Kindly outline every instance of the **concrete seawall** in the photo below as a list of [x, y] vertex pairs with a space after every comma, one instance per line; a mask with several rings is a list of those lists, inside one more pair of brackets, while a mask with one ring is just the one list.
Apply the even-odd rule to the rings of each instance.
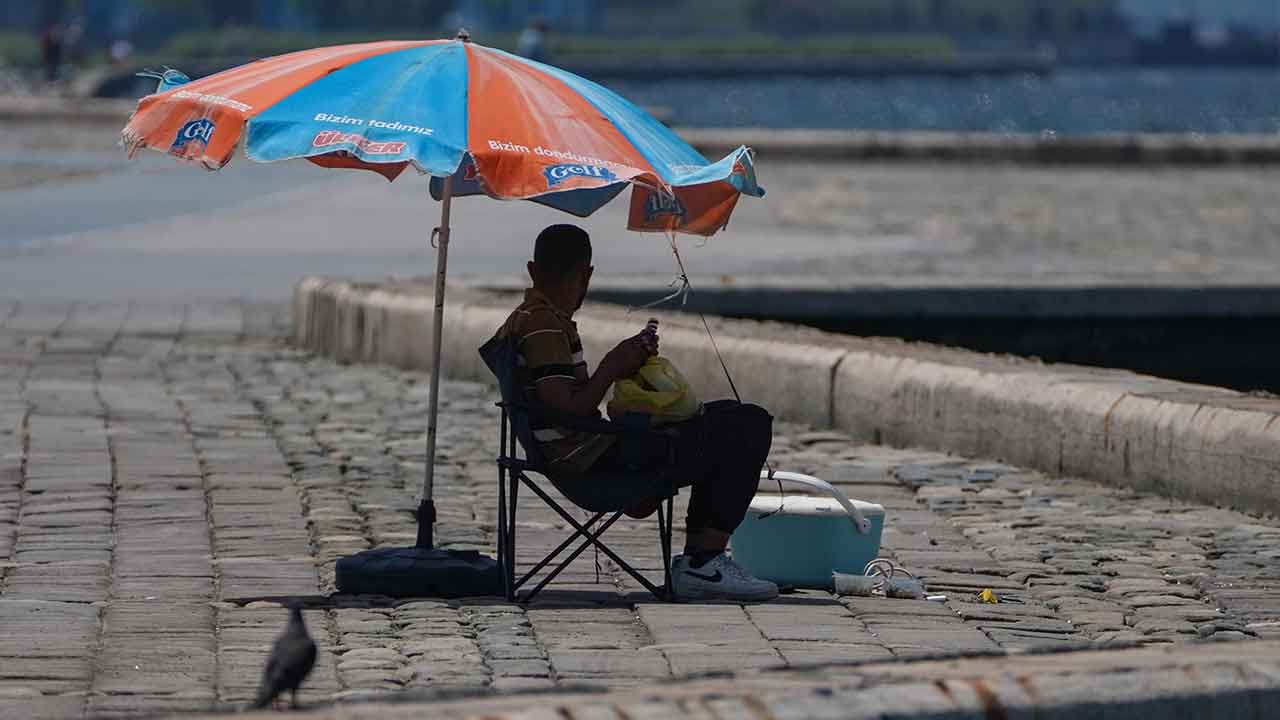
[[1268, 165], [1280, 163], [1280, 135], [1119, 134], [1091, 136], [1049, 136], [1017, 134], [893, 131], [730, 129], [681, 129], [681, 136], [709, 157], [720, 157], [742, 144], [754, 148], [762, 161], [780, 158], [823, 162], [863, 160], [937, 162], [989, 162], [1061, 165]]
[[[1280, 399], [1158, 379], [1124, 371], [1061, 365], [891, 340], [852, 338], [784, 324], [710, 318], [719, 346], [745, 400], [765, 405], [780, 419], [846, 430], [861, 439], [896, 446], [915, 446], [975, 456], [997, 457], [1014, 464], [1261, 513], [1280, 513]], [[294, 342], [342, 362], [379, 362], [405, 368], [430, 369], [431, 287], [419, 284], [360, 285], [309, 277], [296, 286], [293, 307]], [[475, 350], [508, 315], [513, 297], [451, 287], [446, 309], [442, 370], [452, 378], [491, 381]], [[719, 363], [696, 317], [661, 312], [663, 350], [707, 399], [730, 394]], [[577, 317], [589, 357], [598, 358], [616, 341], [637, 331], [645, 319], [613, 306], [588, 304]]]
[[[719, 158], [741, 145], [753, 146], [762, 160], [791, 160], [825, 162], [871, 161], [1016, 163], [1020, 164], [1198, 166], [1280, 164], [1280, 135], [1127, 134], [1072, 137], [1015, 134], [893, 131], [885, 132], [805, 129], [731, 128], [676, 128], [679, 134], [708, 158]], [[26, 97], [0, 97], [0, 122], [124, 125], [136, 104], [130, 100]]]

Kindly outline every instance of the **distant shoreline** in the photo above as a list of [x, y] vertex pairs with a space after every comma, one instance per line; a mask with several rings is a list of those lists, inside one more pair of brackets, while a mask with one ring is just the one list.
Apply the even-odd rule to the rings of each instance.
[[[821, 55], [809, 56], [714, 55], [658, 56], [641, 60], [630, 56], [594, 55], [569, 55], [552, 58], [552, 62], [564, 70], [595, 80], [649, 81], [777, 77], [781, 76], [836, 79], [933, 77], [946, 78], [998, 77], [1015, 75], [1050, 76], [1058, 72], [1081, 69], [1101, 70], [1220, 69], [1239, 68], [1280, 69], [1280, 63], [1240, 62], [1191, 62], [1165, 63], [1130, 61], [1089, 63], [1064, 62], [1046, 54], [1031, 52], [977, 53], [892, 57]], [[86, 94], [99, 97], [119, 97], [134, 85], [133, 77], [144, 65], [127, 65], [107, 72], [100, 67], [96, 89], [87, 89]], [[253, 61], [255, 56], [171, 61], [195, 79]]]

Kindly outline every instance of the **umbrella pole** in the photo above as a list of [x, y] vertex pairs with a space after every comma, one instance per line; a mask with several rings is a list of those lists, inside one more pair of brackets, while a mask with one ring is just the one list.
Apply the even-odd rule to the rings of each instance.
[[437, 420], [441, 366], [441, 348], [448, 246], [450, 234], [450, 216], [452, 192], [452, 177], [445, 177], [443, 183], [441, 215], [441, 224], [432, 232], [437, 248], [437, 268], [435, 278], [435, 299], [432, 335], [432, 352], [433, 356], [429, 400], [425, 475], [422, 496], [418, 510], [417, 548], [433, 548], [433, 530], [436, 514], [433, 498], [434, 470], [437, 432]]
[[335, 565], [335, 583], [339, 592], [357, 594], [369, 593], [397, 597], [446, 597], [492, 596], [502, 594], [503, 576], [501, 568], [495, 560], [474, 550], [447, 550], [433, 547], [433, 528], [436, 516], [433, 498], [433, 488], [442, 346], [442, 335], [447, 253], [450, 232], [451, 180], [444, 178], [441, 225], [432, 232], [437, 258], [432, 356], [433, 360], [430, 389], [426, 464], [423, 493], [418, 510], [418, 527], [416, 547], [378, 547], [340, 558]]

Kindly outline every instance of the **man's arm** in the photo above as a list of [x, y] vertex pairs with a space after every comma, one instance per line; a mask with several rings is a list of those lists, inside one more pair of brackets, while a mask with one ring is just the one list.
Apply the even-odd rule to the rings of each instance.
[[[596, 370], [585, 383], [578, 383], [571, 375], [553, 374], [536, 380], [537, 393], [539, 401], [551, 408], [570, 414], [582, 416], [596, 416], [600, 404], [612, 383], [619, 379], [631, 376], [656, 352], [656, 340], [642, 333], [621, 342], [602, 359]], [[567, 354], [568, 348], [567, 338], [564, 345]]]
[[623, 341], [603, 357], [595, 372], [583, 383], [575, 377], [573, 352], [562, 324], [548, 311], [535, 311], [521, 325], [520, 352], [536, 390], [537, 400], [548, 407], [568, 414], [586, 417], [596, 417], [600, 403], [615, 380], [633, 375], [656, 350], [656, 338], [641, 334]]
[[560, 377], [544, 379], [536, 384], [538, 400], [544, 405], [567, 414], [584, 417], [593, 417], [597, 415], [598, 407], [616, 378], [610, 377], [599, 368], [585, 383], [578, 384], [574, 380]]

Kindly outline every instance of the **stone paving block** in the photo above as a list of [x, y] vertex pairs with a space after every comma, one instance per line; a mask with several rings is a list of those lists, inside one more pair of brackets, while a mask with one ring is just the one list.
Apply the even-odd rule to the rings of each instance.
[[773, 644], [776, 649], [790, 666], [887, 660], [893, 657], [893, 653], [876, 639], [872, 638], [875, 642], [854, 644], [830, 641], [824, 642], [778, 641]]
[[1125, 613], [1119, 612], [1095, 611], [1097, 612], [1083, 612], [1070, 614], [1070, 622], [1075, 626], [1089, 628], [1094, 631], [1125, 629]]
[[1156, 633], [1169, 632], [1191, 635], [1196, 633], [1196, 627], [1191, 623], [1186, 621], [1168, 618], [1150, 618], [1138, 617], [1129, 619], [1134, 630], [1148, 635]]
[[212, 691], [190, 692], [146, 694], [122, 693], [115, 693], [103, 695], [92, 695], [88, 698], [87, 709], [92, 717], [112, 718], [117, 717], [135, 717], [140, 714], [187, 714], [213, 711], [219, 709], [219, 705]]
[[[560, 678], [602, 677], [637, 678], [666, 678], [672, 674], [667, 659], [662, 653], [653, 650], [637, 651], [628, 649], [608, 650], [549, 649], [548, 654], [550, 665]], [[490, 660], [489, 665], [497, 669]]]
[[1148, 618], [1153, 620], [1166, 619], [1184, 620], [1189, 622], [1196, 623], [1212, 621], [1224, 618], [1225, 614], [1221, 610], [1198, 603], [1188, 605], [1184, 605], [1140, 608], [1131, 614], [1136, 618]]
[[115, 601], [103, 613], [103, 632], [125, 636], [148, 635], [153, 634], [171, 637], [190, 634], [203, 635], [211, 631], [214, 626], [215, 610], [207, 603], [180, 602], [168, 601], [142, 602]]
[[70, 315], [60, 328], [61, 334], [83, 338], [104, 337], [108, 338], [118, 333], [130, 311], [129, 305], [125, 303], [80, 303], [75, 305]]
[[170, 339], [176, 336], [181, 327], [185, 311], [182, 306], [170, 304], [134, 304], [120, 332], [130, 335], [144, 335]]
[[637, 613], [657, 643], [704, 643], [715, 644], [744, 643], [750, 645], [767, 645], [764, 638], [739, 605], [688, 604], [644, 604], [637, 607]]
[[860, 619], [869, 618], [896, 618], [903, 617], [918, 618], [929, 617], [958, 622], [961, 621], [954, 610], [946, 604], [919, 600], [893, 599], [878, 597], [856, 597], [851, 596], [839, 598], [840, 603], [850, 610], [853, 616]]
[[1011, 622], [1043, 620], [1056, 618], [1058, 614], [1048, 607], [1037, 604], [992, 604], [973, 602], [967, 602], [953, 599], [947, 603], [961, 619], [972, 621], [1000, 621]]
[[598, 704], [584, 703], [573, 707], [562, 709], [562, 720], [622, 720], [615, 709], [611, 706], [606, 704]]
[[116, 553], [114, 570], [119, 577], [127, 578], [139, 575], [158, 575], [171, 578], [214, 578], [214, 567], [207, 552], [198, 552], [184, 553], [155, 553], [151, 556], [141, 552], [122, 552]]
[[234, 561], [223, 560], [218, 563], [221, 597], [227, 600], [315, 595], [319, 590], [315, 567], [310, 560], [298, 559], [283, 559], [255, 558]]
[[730, 645], [720, 646], [701, 646], [692, 644], [681, 647], [673, 646], [659, 646], [667, 657], [673, 675], [677, 677], [751, 670], [755, 669], [785, 667], [786, 662], [778, 651], [767, 645], [755, 648]]
[[64, 692], [84, 688], [89, 682], [93, 674], [92, 660], [87, 656], [81, 657], [7, 657], [0, 665], [0, 681], [20, 683], [24, 685], [37, 688], [44, 692]]
[[50, 304], [43, 304], [23, 302], [15, 309], [11, 308], [4, 325], [4, 330], [8, 333], [42, 334], [46, 335], [54, 333], [68, 318], [73, 307], [72, 303]]
[[6, 580], [5, 598], [17, 600], [48, 599], [62, 602], [83, 603], [99, 602], [108, 589], [108, 579], [104, 577], [90, 582], [29, 581], [22, 578], [11, 578]]
[[1038, 702], [1067, 705], [1076, 715], [1118, 713], [1120, 708], [1140, 698], [1143, 715], [1153, 717], [1210, 717], [1214, 712], [1211, 702], [1190, 703], [1180, 697], [1190, 693], [1199, 683], [1194, 678], [1179, 674], [1148, 672], [1136, 672], [1106, 676], [1090, 675], [1087, 679], [1066, 674], [1033, 679], [1029, 684]]
[[[211, 688], [217, 672], [216, 652], [212, 649], [213, 637], [211, 633], [206, 648], [197, 648], [190, 644], [183, 647], [168, 647], [166, 641], [153, 639], [140, 641], [132, 638], [118, 637], [111, 638], [98, 661], [93, 686], [94, 692], [138, 694], [162, 694]], [[156, 647], [158, 641], [167, 646]]]
[[924, 629], [880, 626], [873, 628], [873, 632], [887, 646], [896, 653], [904, 648], [954, 652], [983, 652], [998, 649], [998, 645], [989, 637], [978, 629], [965, 627], [949, 628], [945, 629], [937, 628]]
[[181, 333], [188, 336], [207, 335], [235, 337], [243, 333], [243, 323], [242, 306], [238, 303], [192, 303], [187, 306]]
[[847, 720], [856, 706], [852, 702], [848, 705], [832, 702], [830, 694], [806, 693], [779, 693], [763, 698], [764, 709], [773, 720]]
[[[81, 694], [72, 692], [44, 695], [32, 686], [10, 685], [0, 680], [0, 701], [4, 708], [0, 713], [1, 717], [26, 720], [63, 720], [67, 718], [79, 716], [87, 699]], [[27, 691], [20, 695], [16, 691]], [[16, 694], [9, 695], [10, 691]]]
[[1010, 618], [1002, 620], [980, 620], [972, 623], [984, 631], [996, 629], [1014, 630], [1046, 634], [1072, 634], [1076, 629], [1072, 623], [1060, 620], [1043, 618], [1020, 619], [1014, 618]]
[[34, 496], [23, 503], [23, 519], [33, 519], [46, 515], [66, 514], [71, 515], [88, 511], [110, 513], [112, 509], [112, 499], [105, 496], [82, 496], [71, 499], [65, 499], [55, 496], [46, 500], [39, 496]]
[[[97, 551], [106, 552], [110, 550], [110, 526], [105, 523], [100, 525], [76, 527], [71, 525], [61, 526], [40, 526], [30, 523], [20, 523], [21, 532], [15, 543], [15, 553], [33, 553], [39, 551]], [[72, 558], [68, 556], [64, 562], [73, 562]], [[45, 564], [60, 564], [57, 560]]]
[[21, 649], [34, 644], [41, 644], [61, 638], [80, 643], [82, 647], [91, 642], [97, 629], [100, 608], [78, 603], [68, 603], [45, 600], [17, 600], [6, 597], [0, 598], [0, 625], [7, 631], [0, 635], [0, 655], [21, 656]]

